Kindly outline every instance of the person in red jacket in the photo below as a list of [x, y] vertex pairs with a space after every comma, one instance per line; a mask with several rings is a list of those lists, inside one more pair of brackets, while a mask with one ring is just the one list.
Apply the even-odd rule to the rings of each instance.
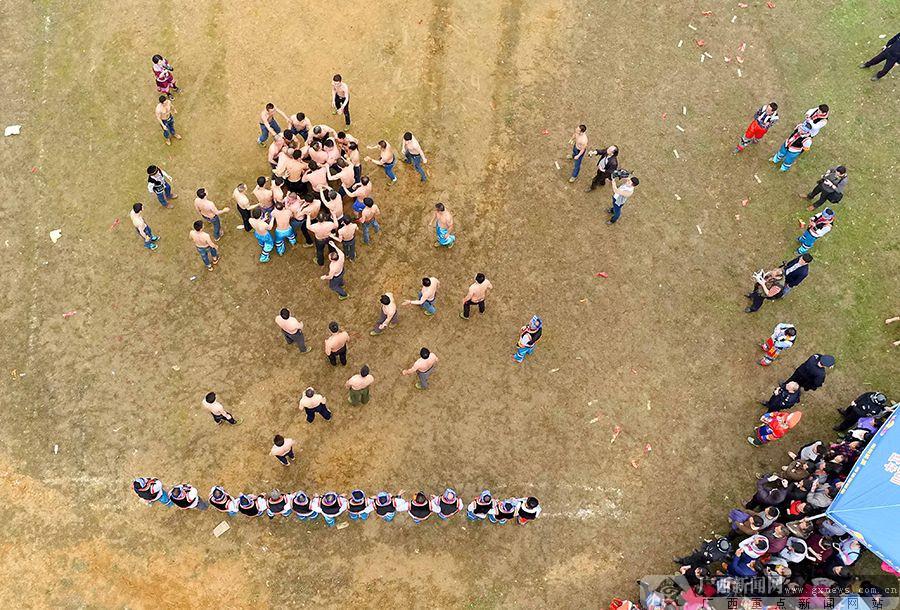
[[774, 411], [776, 412], [765, 413], [760, 419], [763, 425], [759, 426], [755, 429], [755, 436], [748, 436], [747, 439], [750, 444], [758, 447], [781, 438], [792, 428], [799, 422], [802, 417], [802, 412], [798, 411], [793, 412], [781, 411]]

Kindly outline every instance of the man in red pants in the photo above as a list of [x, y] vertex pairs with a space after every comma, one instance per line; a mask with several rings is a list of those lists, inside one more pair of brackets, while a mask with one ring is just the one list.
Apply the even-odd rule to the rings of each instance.
[[756, 113], [737, 146], [734, 150], [733, 154], [740, 152], [748, 145], [759, 141], [767, 132], [772, 125], [780, 119], [777, 112], [778, 107], [777, 103], [773, 102], [761, 107]]

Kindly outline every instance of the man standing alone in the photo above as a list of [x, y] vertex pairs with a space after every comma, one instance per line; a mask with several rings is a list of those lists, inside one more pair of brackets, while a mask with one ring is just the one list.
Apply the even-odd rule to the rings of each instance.
[[282, 331], [284, 337], [288, 345], [296, 344], [301, 353], [306, 353], [312, 350], [306, 346], [303, 331], [303, 323], [296, 319], [287, 308], [282, 308], [279, 314], [275, 319], [276, 323]]

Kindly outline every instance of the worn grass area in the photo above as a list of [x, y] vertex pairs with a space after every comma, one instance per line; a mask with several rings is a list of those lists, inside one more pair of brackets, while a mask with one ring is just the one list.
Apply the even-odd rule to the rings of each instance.
[[[631, 594], [636, 577], [670, 568], [667, 558], [723, 524], [728, 507], [752, 489], [753, 474], [782, 463], [784, 450], [829, 431], [835, 409], [869, 388], [898, 396], [897, 329], [882, 322], [899, 311], [895, 74], [876, 85], [857, 66], [900, 19], [897, 2], [858, 1], [755, 2], [745, 11], [719, 2], [612, 3], [433, 0], [411, 10], [401, 1], [322, 7], [283, 2], [110, 3], [10, 2], [3, 5], [5, 78], [0, 85], [6, 123], [23, 123], [23, 135], [0, 142], [3, 358], [0, 494], [9, 510], [0, 531], [0, 600], [45, 606], [278, 605], [411, 602], [417, 606], [602, 606], [614, 594]], [[354, 134], [368, 144], [413, 129], [429, 153], [432, 180], [422, 188], [405, 166], [394, 190], [372, 169], [386, 230], [347, 272], [352, 299], [338, 306], [305, 249], [260, 268], [255, 242], [235, 230], [237, 216], [228, 216], [219, 269], [207, 275], [188, 240], [191, 192], [203, 185], [223, 205], [237, 181], [250, 182], [268, 167], [254, 141], [258, 108], [268, 100], [328, 123], [328, 78], [342, 71], [353, 90]], [[548, 516], [529, 528], [372, 523], [335, 532], [289, 522], [237, 521], [220, 540], [210, 534], [219, 517], [143, 508], [127, 489], [131, 477], [144, 474], [239, 490], [455, 487], [468, 497], [486, 486], [497, 494], [536, 493]], [[816, 245], [814, 267], [803, 287], [751, 317], [741, 312], [751, 272], [790, 257], [804, 205], [795, 195], [838, 162], [850, 167], [851, 182], [834, 231]], [[839, 361], [823, 389], [808, 397], [803, 425], [781, 444], [754, 451], [743, 440], [759, 415], [754, 403], [812, 352], [834, 353]], [[588, 123], [593, 145], [619, 144], [621, 163], [643, 179], [619, 226], [604, 225], [607, 193], [585, 194], [590, 164], [573, 189], [566, 181], [565, 140], [578, 122]], [[344, 371], [329, 370], [318, 352], [301, 357], [283, 345], [271, 319], [283, 305], [300, 314], [317, 349], [332, 318], [351, 330], [350, 369], [368, 361], [378, 379], [370, 405], [359, 411], [342, 405]], [[160, 163], [173, 175], [182, 197], [173, 211], [148, 202], [147, 220], [162, 239], [159, 253], [145, 253], [127, 223], [132, 202], [147, 199], [143, 168]], [[152, 114], [155, 95], [148, 58], [159, 51], [173, 59], [185, 94], [176, 100], [182, 141], [165, 148]], [[376, 339], [368, 336], [382, 290], [409, 297], [426, 273], [443, 281], [434, 319], [404, 309], [400, 327]], [[824, 101], [833, 108], [830, 123], [789, 175], [778, 174], [767, 160], [806, 109]], [[756, 106], [775, 98], [784, 119], [763, 143], [734, 158], [730, 152]], [[801, 340], [775, 367], [759, 370], [757, 343], [782, 319], [797, 324]], [[496, 286], [487, 315], [463, 325], [455, 310], [475, 272], [484, 271]], [[438, 253], [424, 224], [436, 200], [448, 202], [460, 226], [458, 247]], [[509, 362], [516, 330], [536, 311], [545, 318], [545, 339], [524, 367]], [[400, 373], [423, 343], [442, 357], [430, 391], [418, 394]], [[296, 413], [296, 396], [312, 383], [336, 405], [334, 421], [307, 426]], [[235, 429], [216, 429], [197, 405], [210, 388], [245, 422]], [[266, 454], [276, 431], [296, 437], [303, 446], [297, 466], [282, 470]], [[721, 59], [743, 41], [748, 43], [741, 76]], [[703, 38], [712, 57], [702, 63], [692, 38]], [[636, 470], [630, 465], [648, 441], [654, 449]], [[56, 246], [46, 236], [57, 227], [64, 235]]]

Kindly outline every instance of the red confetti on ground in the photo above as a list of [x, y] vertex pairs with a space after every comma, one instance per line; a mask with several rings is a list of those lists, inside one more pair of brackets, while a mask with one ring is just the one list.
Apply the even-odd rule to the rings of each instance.
[[117, 217], [111, 225], [109, 229], [111, 231], [117, 227], [120, 223], [120, 219], [118, 218]]
[[742, 51], [746, 50], [746, 42], [744, 42], [742, 41], [739, 46], [738, 51], [740, 52], [744, 52]]
[[702, 47], [706, 44], [704, 40], [702, 39], [695, 39], [695, 43], [698, 47]]
[[67, 312], [66, 312], [61, 316], [65, 319], [67, 319], [75, 315], [76, 315], [77, 311], [76, 310], [72, 310]]
[[614, 443], [621, 432], [622, 431], [620, 426], [616, 425], [613, 431], [613, 435], [610, 442], [611, 444]]
[[639, 468], [639, 464], [638, 460], [634, 459], [633, 458], [630, 462], [633, 468], [637, 469]]
[[665, 112], [663, 113], [662, 114], [662, 118], [664, 121], [667, 117], [667, 113]]
[[652, 450], [651, 444], [650, 443], [646, 443], [644, 447], [644, 453], [645, 455], [651, 452]]
[[771, 2], [766, 2], [766, 4], [767, 8], [772, 9], [776, 8], [775, 7], [775, 4]]
[[743, 64], [744, 62], [743, 58], [740, 56], [736, 56], [736, 59], [739, 64]]
[[737, 7], [738, 6], [740, 8], [748, 8], [749, 5], [745, 3], [738, 3]]
[[633, 368], [631, 369], [631, 373], [636, 375], [637, 374], [637, 370]]
[[741, 203], [742, 207], [746, 207], [749, 204], [750, 200], [749, 198], [746, 198], [741, 201]]
[[605, 272], [597, 272], [594, 277], [608, 278], [609, 277], [607, 273]]
[[710, 16], [714, 13], [711, 11], [703, 11], [702, 10], [701, 15], [706, 16]]
[[37, 167], [32, 167], [31, 169], [31, 173], [37, 173], [38, 169]]
[[542, 136], [543, 135], [546, 136], [550, 134], [550, 131], [547, 129], [545, 129], [541, 131]]
[[727, 56], [724, 56], [724, 59], [725, 63], [729, 63], [731, 62], [731, 58]]

